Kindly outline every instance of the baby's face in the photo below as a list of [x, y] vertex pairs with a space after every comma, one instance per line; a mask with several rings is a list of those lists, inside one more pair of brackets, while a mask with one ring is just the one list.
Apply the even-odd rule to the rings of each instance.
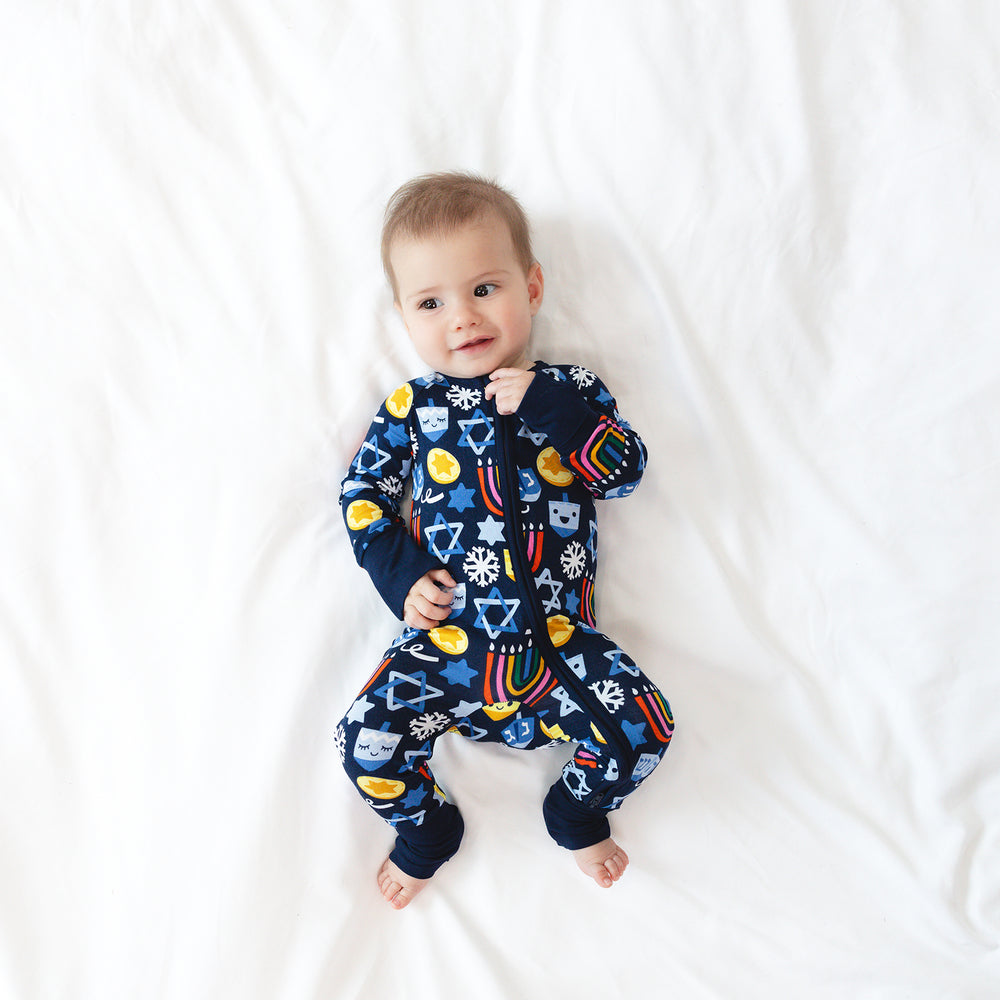
[[503, 367], [526, 367], [532, 319], [541, 305], [543, 289], [542, 271], [535, 263], [526, 275], [515, 254], [508, 228], [491, 217], [479, 222], [474, 222], [445, 235], [401, 240], [391, 247], [390, 258], [398, 289], [397, 307], [420, 358], [436, 371], [449, 376], [468, 378], [483, 376]]

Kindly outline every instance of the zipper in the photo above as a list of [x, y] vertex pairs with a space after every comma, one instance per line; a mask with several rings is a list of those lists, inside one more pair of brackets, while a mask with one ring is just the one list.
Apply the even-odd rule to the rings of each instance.
[[[520, 515], [520, 499], [516, 463], [513, 453], [512, 416], [501, 415], [496, 411], [495, 402], [491, 400], [496, 430], [495, 440], [497, 449], [499, 477], [512, 565], [523, 603], [527, 610], [534, 638], [544, 660], [562, 684], [591, 711], [592, 716], [606, 723], [601, 729], [601, 734], [613, 749], [618, 762], [625, 767], [632, 750], [619, 736], [617, 727], [610, 712], [589, 690], [571, 669], [562, 670], [565, 661], [551, 641], [545, 616], [536, 589], [531, 585], [532, 577], [523, 546], [523, 533]], [[606, 795], [593, 803], [599, 806]], [[483, 388], [488, 384], [486, 379], [482, 379]]]

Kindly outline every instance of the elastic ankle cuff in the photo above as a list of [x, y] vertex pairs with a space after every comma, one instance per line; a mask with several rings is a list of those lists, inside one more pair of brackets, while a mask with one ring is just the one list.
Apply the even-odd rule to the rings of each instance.
[[572, 850], [577, 850], [592, 846], [610, 837], [610, 824], [604, 811], [580, 804], [567, 792], [561, 780], [551, 787], [543, 803], [543, 816], [549, 834], [559, 846]]
[[406, 838], [398, 832], [394, 848], [388, 858], [403, 872], [415, 878], [429, 878], [458, 851], [464, 832], [464, 823], [457, 808], [449, 803], [440, 806], [433, 825], [426, 822], [419, 827], [408, 825]]

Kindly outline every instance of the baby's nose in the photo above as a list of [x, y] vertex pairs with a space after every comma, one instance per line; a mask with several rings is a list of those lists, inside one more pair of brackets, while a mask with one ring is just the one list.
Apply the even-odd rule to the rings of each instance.
[[480, 313], [474, 301], [459, 303], [453, 314], [453, 325], [455, 329], [463, 329], [476, 326], [480, 323]]

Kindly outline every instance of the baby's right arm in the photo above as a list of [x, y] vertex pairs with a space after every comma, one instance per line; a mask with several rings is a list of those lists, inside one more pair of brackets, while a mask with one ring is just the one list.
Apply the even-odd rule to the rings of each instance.
[[411, 593], [424, 578], [443, 568], [439, 560], [419, 546], [409, 533], [399, 511], [404, 487], [414, 461], [407, 420], [411, 407], [398, 405], [400, 394], [408, 385], [394, 392], [378, 412], [342, 483], [340, 501], [356, 560], [369, 574], [386, 604], [398, 618], [404, 618]]

